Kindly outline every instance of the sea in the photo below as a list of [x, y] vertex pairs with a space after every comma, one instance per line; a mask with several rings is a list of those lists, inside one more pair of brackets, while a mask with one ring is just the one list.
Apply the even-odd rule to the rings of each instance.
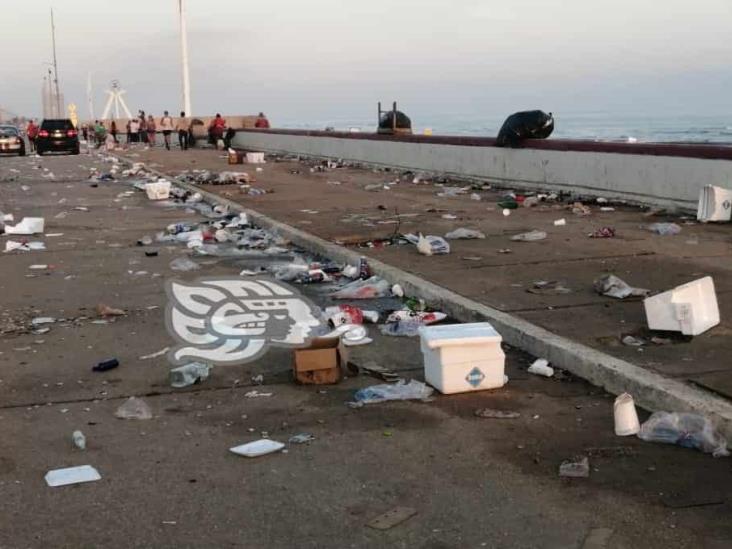
[[[554, 112], [555, 129], [551, 137], [614, 142], [706, 143], [732, 145], [732, 111], [723, 115], [682, 115], [678, 114], [660, 115], [616, 115], [604, 113], [568, 113]], [[472, 116], [458, 115], [423, 115], [407, 113], [411, 116], [414, 134], [430, 132], [434, 135], [479, 136], [495, 136], [506, 117], [476, 115]], [[276, 121], [277, 126], [287, 128], [321, 130], [331, 128], [337, 131], [354, 131], [373, 132], [376, 126], [375, 116], [372, 120], [363, 117], [308, 120], [294, 119]]]

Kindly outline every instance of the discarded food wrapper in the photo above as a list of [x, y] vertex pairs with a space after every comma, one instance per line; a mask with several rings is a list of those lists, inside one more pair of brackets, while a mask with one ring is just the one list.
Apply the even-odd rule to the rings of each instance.
[[286, 444], [269, 439], [261, 439], [228, 449], [233, 453], [241, 456], [253, 458], [276, 452], [282, 450]]
[[556, 226], [565, 226], [566, 224], [566, 219], [562, 218], [554, 221], [553, 224]]
[[170, 382], [172, 387], [177, 388], [182, 388], [207, 380], [210, 374], [211, 365], [203, 362], [193, 362], [170, 370]]
[[637, 436], [644, 441], [674, 444], [688, 448], [696, 449], [706, 453], [710, 453], [715, 457], [729, 456], [726, 439], [716, 428], [713, 422], [707, 417], [699, 414], [689, 413], [672, 413], [660, 411], [653, 413], [647, 421], [642, 424]]
[[102, 477], [96, 469], [90, 465], [79, 466], [53, 470], [50, 470], [45, 476], [45, 481], [49, 487], [56, 487], [91, 482], [101, 480]]
[[612, 227], [606, 226], [598, 229], [587, 235], [591, 238], [614, 238], [616, 235], [616, 230]]
[[424, 236], [421, 233], [417, 236], [410, 234], [404, 235], [404, 238], [416, 245], [419, 253], [429, 256], [434, 255], [442, 255], [450, 253], [450, 245], [445, 239], [439, 236], [431, 235]]
[[602, 295], [619, 299], [623, 299], [630, 296], [647, 296], [650, 292], [650, 290], [632, 287], [623, 280], [612, 274], [607, 274], [595, 280], [593, 284], [595, 291]]
[[153, 416], [150, 407], [143, 400], [133, 396], [127, 399], [115, 412], [115, 416], [120, 419], [147, 420], [152, 419]]
[[289, 438], [288, 441], [289, 444], [300, 444], [307, 443], [311, 442], [315, 440], [315, 436], [311, 434], [307, 433], [300, 433]]
[[116, 308], [114, 308], [102, 303], [99, 303], [96, 308], [98, 315], [102, 317], [113, 316], [123, 316], [126, 314], [124, 310]]
[[545, 377], [552, 377], [554, 374], [554, 369], [549, 366], [549, 362], [545, 359], [536, 359], [528, 369], [528, 372], [537, 375]]
[[645, 298], [644, 304], [648, 326], [650, 330], [679, 331], [685, 335], [696, 336], [721, 323], [714, 283], [712, 277], [704, 277], [659, 294]]
[[460, 239], [485, 239], [485, 234], [479, 231], [470, 229], [462, 228], [458, 228], [446, 234], [445, 238], [449, 240]]
[[413, 379], [406, 383], [403, 379], [394, 384], [386, 384], [376, 385], [360, 389], [354, 395], [354, 404], [359, 405], [378, 403], [393, 400], [424, 400], [430, 397], [434, 390], [426, 384]]
[[547, 233], [543, 231], [537, 230], [532, 230], [532, 231], [515, 235], [510, 239], [513, 241], [517, 241], [528, 242], [539, 241], [547, 238]]

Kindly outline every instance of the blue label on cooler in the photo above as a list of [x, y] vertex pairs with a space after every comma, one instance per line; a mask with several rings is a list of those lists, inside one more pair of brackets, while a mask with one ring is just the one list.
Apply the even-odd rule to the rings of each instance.
[[474, 367], [468, 374], [466, 377], [466, 381], [473, 387], [478, 387], [482, 382], [486, 378], [482, 371], [478, 368]]

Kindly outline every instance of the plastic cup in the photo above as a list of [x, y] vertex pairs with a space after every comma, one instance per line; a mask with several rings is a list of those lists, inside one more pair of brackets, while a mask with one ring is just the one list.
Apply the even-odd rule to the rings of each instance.
[[617, 397], [614, 403], [614, 412], [615, 432], [617, 436], [627, 436], [636, 434], [640, 431], [640, 426], [633, 398], [630, 394], [624, 393]]

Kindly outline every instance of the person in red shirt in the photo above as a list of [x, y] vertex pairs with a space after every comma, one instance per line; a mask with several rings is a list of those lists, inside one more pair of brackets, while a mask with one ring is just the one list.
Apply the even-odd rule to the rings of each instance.
[[36, 151], [35, 142], [39, 131], [39, 127], [35, 124], [32, 118], [28, 123], [26, 128], [26, 132], [29, 142], [31, 151]]
[[210, 140], [213, 145], [216, 145], [219, 139], [223, 139], [224, 133], [226, 126], [226, 121], [218, 112], [215, 117], [212, 121], [209, 127], [209, 134]]
[[267, 129], [270, 128], [270, 124], [267, 118], [264, 114], [263, 112], [260, 112], [255, 122], [255, 128]]

